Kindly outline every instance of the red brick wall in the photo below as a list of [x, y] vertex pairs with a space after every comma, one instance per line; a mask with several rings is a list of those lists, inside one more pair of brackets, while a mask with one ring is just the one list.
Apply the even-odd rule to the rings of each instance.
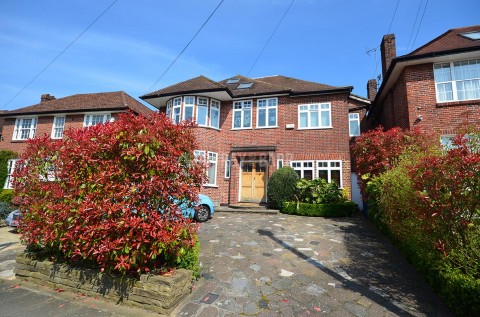
[[432, 63], [418, 65], [405, 67], [405, 68], [395, 84], [388, 93], [382, 105], [383, 111], [379, 119], [379, 123], [388, 129], [397, 126], [410, 129], [418, 127], [425, 131], [429, 131], [440, 134], [453, 134], [468, 126], [473, 126], [480, 127], [480, 100], [467, 101], [443, 103], [437, 103], [436, 98], [436, 94]]
[[[252, 98], [253, 103], [252, 114], [252, 123], [253, 129], [239, 130], [232, 130], [232, 102], [222, 102], [221, 106], [220, 125], [221, 131], [213, 129], [200, 127], [196, 128], [196, 135], [199, 145], [199, 149], [218, 153], [217, 182], [217, 187], [204, 187], [201, 192], [210, 196], [215, 201], [221, 204], [233, 204], [238, 202], [239, 192], [240, 161], [244, 159], [253, 160], [266, 160], [268, 164], [268, 173], [269, 177], [277, 168], [277, 159], [283, 159], [284, 166], [288, 166], [292, 160], [342, 160], [342, 180], [344, 188], [350, 188], [350, 167], [348, 109], [357, 105], [348, 104], [348, 94], [340, 94], [318, 97], [304, 97], [292, 98], [285, 96], [278, 98], [278, 128], [256, 129], [256, 98]], [[315, 103], [316, 102], [331, 102], [331, 116], [333, 128], [327, 129], [305, 130], [298, 130], [298, 104]], [[240, 146], [275, 146], [277, 150], [269, 152], [238, 152], [230, 153], [232, 147]], [[225, 161], [231, 154], [233, 162], [230, 179], [224, 179], [225, 167]], [[294, 124], [295, 128], [290, 130], [285, 128], [285, 124]]]
[[[15, 125], [16, 118], [6, 118], [5, 123], [3, 129], [3, 139], [0, 143], [0, 150], [11, 150], [16, 152], [20, 155], [27, 146], [26, 141], [13, 141], [13, 136]], [[36, 136], [41, 136], [45, 134], [49, 136], [51, 135], [53, 126], [54, 115], [50, 115], [46, 116], [42, 116], [38, 117]], [[64, 130], [71, 128], [75, 129], [79, 128], [83, 128], [84, 114], [74, 114], [70, 115], [65, 115], [66, 119], [65, 123]]]

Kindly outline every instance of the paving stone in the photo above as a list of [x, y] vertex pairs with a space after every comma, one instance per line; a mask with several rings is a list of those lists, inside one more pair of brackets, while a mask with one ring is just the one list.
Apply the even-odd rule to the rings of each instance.
[[257, 304], [258, 303], [253, 302], [249, 302], [245, 304], [244, 303], [243, 310], [243, 314], [248, 315], [255, 315], [259, 313], [259, 308]]
[[220, 314], [217, 313], [219, 313], [217, 308], [213, 306], [208, 306], [204, 308], [203, 307], [203, 311], [202, 309], [199, 315], [198, 313], [198, 317], [216, 317]]

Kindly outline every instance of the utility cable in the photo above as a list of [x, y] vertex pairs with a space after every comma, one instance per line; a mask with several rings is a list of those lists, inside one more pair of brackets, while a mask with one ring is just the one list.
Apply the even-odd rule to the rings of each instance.
[[397, 11], [400, 1], [401, 0], [398, 0], [395, 8], [394, 13], [391, 20], [390, 25], [386, 34], [389, 34], [393, 23], [394, 19], [396, 15]]
[[247, 73], [247, 77], [248, 77], [250, 73], [256, 65], [261, 56], [268, 45], [272, 39], [274, 35], [290, 9], [295, 1], [296, 0], [292, 0], [290, 4], [286, 10], [285, 11], [282, 17], [271, 34], [269, 38], [262, 49], [259, 54], [255, 60], [253, 64]]
[[45, 71], [57, 60], [74, 44], [77, 40], [93, 26], [102, 16], [106, 14], [109, 9], [119, 0], [114, 0], [101, 14], [94, 19], [92, 23], [89, 25], [74, 39], [54, 58], [31, 80], [12, 98], [4, 105], [5, 108], [19, 95], [29, 86]]
[[225, 0], [221, 0], [217, 6], [212, 12], [209, 16], [204, 22], [194, 35], [181, 51], [159, 77], [150, 87], [144, 94], [144, 95], [151, 91], [156, 84], [161, 81], [166, 74], [186, 50], [193, 41], [208, 22], [212, 17]]
[[413, 26], [409, 37], [408, 43], [405, 50], [406, 50], [407, 53], [409, 50], [410, 45], [413, 34], [414, 33], [417, 22], [419, 15], [422, 6], [423, 0], [421, 0], [419, 4]]
[[425, 13], [428, 3], [428, 0], [427, 0], [422, 14], [416, 34], [412, 45], [412, 50], [414, 46], [420, 29]]

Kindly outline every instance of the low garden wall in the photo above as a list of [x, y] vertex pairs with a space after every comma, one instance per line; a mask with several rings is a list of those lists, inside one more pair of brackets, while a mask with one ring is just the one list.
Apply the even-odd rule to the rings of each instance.
[[54, 288], [59, 288], [87, 295], [99, 295], [108, 300], [123, 305], [141, 308], [163, 314], [169, 314], [177, 304], [191, 292], [193, 281], [192, 271], [184, 269], [177, 269], [173, 275], [166, 276], [143, 274], [138, 278], [117, 276], [106, 273], [101, 273], [95, 270], [70, 266], [66, 264], [60, 264], [45, 260], [41, 261], [26, 253], [19, 253], [16, 258], [15, 275], [19, 278], [34, 283]]

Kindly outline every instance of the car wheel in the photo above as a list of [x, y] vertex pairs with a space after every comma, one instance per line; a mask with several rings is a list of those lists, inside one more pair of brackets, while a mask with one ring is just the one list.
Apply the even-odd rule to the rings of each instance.
[[198, 209], [198, 210], [195, 211], [194, 219], [199, 222], [204, 222], [208, 220], [210, 216], [210, 208], [206, 205], [200, 205]]

